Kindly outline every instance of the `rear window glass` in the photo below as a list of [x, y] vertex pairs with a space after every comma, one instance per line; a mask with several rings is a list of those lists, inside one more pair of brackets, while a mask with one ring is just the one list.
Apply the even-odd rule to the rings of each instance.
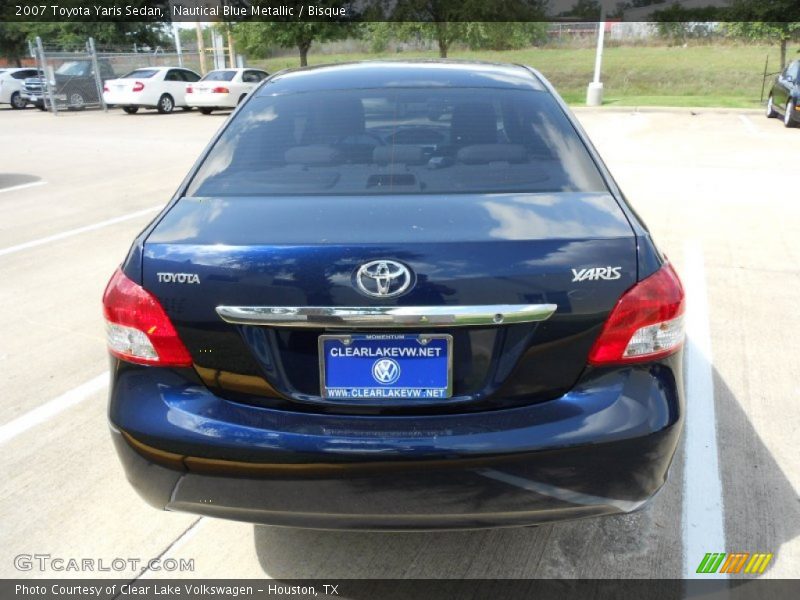
[[201, 81], [231, 81], [234, 77], [236, 73], [235, 71], [212, 71], [203, 77]]
[[226, 129], [195, 176], [187, 192], [190, 196], [280, 195], [291, 194], [411, 194], [533, 192], [587, 192], [607, 189], [587, 150], [554, 98], [545, 92], [490, 88], [382, 88], [264, 96], [251, 99]]
[[122, 79], [136, 79], [151, 78], [159, 71], [154, 69], [137, 69], [123, 76]]

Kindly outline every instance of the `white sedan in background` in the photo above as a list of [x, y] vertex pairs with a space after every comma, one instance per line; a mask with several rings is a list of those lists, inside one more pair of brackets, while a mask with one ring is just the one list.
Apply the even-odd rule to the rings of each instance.
[[103, 97], [106, 104], [120, 106], [127, 114], [134, 114], [141, 108], [155, 108], [161, 114], [170, 113], [177, 107], [189, 110], [185, 97], [187, 83], [193, 83], [200, 80], [200, 75], [188, 69], [173, 67], [147, 67], [134, 70], [121, 78], [105, 81]]
[[5, 68], [0, 71], [0, 104], [10, 104], [13, 109], [23, 109], [27, 104], [27, 100], [21, 96], [25, 79], [39, 77], [41, 73], [34, 68]]
[[186, 86], [186, 99], [189, 106], [198, 107], [203, 114], [209, 114], [216, 109], [236, 107], [262, 80], [270, 75], [266, 72], [261, 70], [249, 68], [238, 68], [236, 69], [223, 69], [210, 72], [197, 83]]

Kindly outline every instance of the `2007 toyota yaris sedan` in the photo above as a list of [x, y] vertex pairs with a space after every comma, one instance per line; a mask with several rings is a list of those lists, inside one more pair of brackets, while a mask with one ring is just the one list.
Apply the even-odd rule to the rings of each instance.
[[616, 185], [579, 125], [549, 83], [538, 72], [523, 66], [444, 62], [369, 62], [286, 71], [268, 78], [239, 108], [212, 141], [166, 208], [137, 238], [103, 297], [113, 375], [109, 413], [113, 438], [130, 482], [147, 502], [159, 508], [268, 524], [317, 528], [426, 529], [522, 525], [631, 511], [643, 505], [665, 482], [683, 420], [682, 367], [684, 295], [680, 281]]

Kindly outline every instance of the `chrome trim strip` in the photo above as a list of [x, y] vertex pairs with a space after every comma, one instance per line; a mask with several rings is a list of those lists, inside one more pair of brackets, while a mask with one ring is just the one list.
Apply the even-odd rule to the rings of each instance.
[[557, 309], [557, 304], [539, 304], [517, 305], [500, 304], [496, 305], [457, 306], [380, 306], [358, 307], [290, 307], [250, 306], [218, 306], [215, 311], [225, 321], [232, 324], [255, 325], [278, 327], [331, 328], [424, 328], [499, 325], [542, 321], [548, 319]]

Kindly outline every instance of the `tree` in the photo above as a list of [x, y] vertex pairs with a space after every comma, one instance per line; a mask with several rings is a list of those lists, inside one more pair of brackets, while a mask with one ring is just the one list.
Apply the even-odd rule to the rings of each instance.
[[795, 0], [734, 0], [731, 6], [726, 12], [727, 20], [739, 22], [726, 24], [727, 30], [739, 36], [754, 40], [758, 39], [778, 41], [780, 45], [780, 57], [781, 69], [785, 69], [787, 44], [800, 35], [800, 4]]
[[518, 49], [540, 44], [546, 41], [548, 28], [547, 23], [543, 22], [477, 22], [466, 24], [467, 28], [465, 40], [472, 50], [509, 50]]
[[[195, 28], [180, 27], [178, 30], [181, 46], [186, 51], [197, 51], [197, 34]], [[204, 47], [208, 48], [212, 46], [211, 36], [213, 31], [209, 28], [203, 28], [203, 35]]]
[[577, 1], [570, 10], [562, 14], [563, 16], [586, 21], [596, 21], [600, 19], [601, 11], [601, 6], [598, 0], [577, 0]]
[[21, 59], [28, 55], [28, 47], [27, 43], [28, 35], [28, 28], [26, 23], [12, 22], [0, 22], [0, 54], [10, 62], [17, 66], [21, 66]]
[[771, 23], [754, 21], [756, 22], [745, 22], [727, 23], [723, 24], [723, 31], [729, 36], [754, 41], [777, 41], [780, 45], [780, 70], [784, 69], [786, 65], [787, 43], [792, 40], [800, 37], [800, 23], [793, 22]]
[[[45, 45], [62, 49], [83, 49], [88, 38], [93, 37], [97, 46], [131, 47], [135, 44], [154, 46], [170, 43], [171, 37], [168, 27], [161, 23], [123, 22], [93, 22], [72, 21], [66, 22], [16, 23], [5, 23], [4, 27], [18, 27], [25, 40], [41, 37]], [[5, 43], [6, 33], [0, 29], [0, 37]], [[26, 48], [28, 42], [23, 41]]]
[[[389, 18], [397, 36], [401, 39], [415, 36], [437, 42], [440, 58], [446, 58], [453, 43], [460, 41], [468, 41], [471, 30], [474, 40], [494, 36], [508, 23], [522, 25], [526, 22], [544, 20], [545, 10], [548, 0], [527, 0], [505, 3], [486, 2], [482, 0], [407, 0], [397, 3]], [[483, 27], [475, 27], [479, 23]]]
[[308, 53], [313, 42], [320, 42], [344, 39], [355, 32], [354, 25], [346, 23], [324, 22], [276, 22], [242, 22], [233, 25], [233, 36], [236, 43], [249, 57], [265, 57], [269, 54], [270, 48], [276, 46], [298, 48], [301, 66], [307, 66]]

